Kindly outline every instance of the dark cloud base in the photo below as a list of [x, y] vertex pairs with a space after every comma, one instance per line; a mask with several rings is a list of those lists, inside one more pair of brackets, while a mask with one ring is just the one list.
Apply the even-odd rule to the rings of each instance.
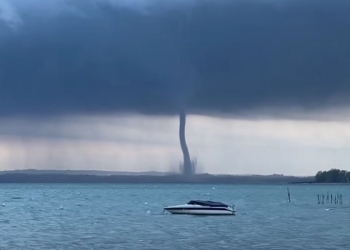
[[303, 0], [285, 1], [221, 1], [202, 1], [191, 7], [184, 5], [166, 10], [154, 8], [150, 14], [104, 5], [93, 6], [90, 1], [80, 2], [78, 7], [86, 17], [66, 12], [53, 17], [23, 10], [20, 14], [24, 22], [15, 33], [0, 20], [0, 116], [43, 116], [81, 114], [112, 114], [120, 112], [133, 112], [147, 114], [174, 114], [184, 107], [188, 113], [220, 113], [235, 114], [265, 106], [281, 109], [296, 106], [309, 110], [348, 105], [350, 90], [350, 17], [350, 2], [338, 0], [328, 1]]

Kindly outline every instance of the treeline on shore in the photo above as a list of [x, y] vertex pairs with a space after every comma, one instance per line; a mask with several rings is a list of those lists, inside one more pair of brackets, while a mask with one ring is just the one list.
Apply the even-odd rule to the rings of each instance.
[[345, 170], [336, 169], [332, 169], [328, 171], [318, 171], [315, 177], [315, 182], [320, 183], [346, 183], [350, 182], [350, 172], [349, 172]]
[[313, 182], [314, 177], [304, 177], [282, 176], [270, 175], [272, 176], [263, 176], [255, 175], [247, 176], [219, 175], [219, 176], [207, 174], [200, 174], [192, 176], [185, 176], [177, 174], [167, 175], [162, 176], [158, 175], [108, 175], [104, 176], [100, 175], [83, 175], [79, 174], [75, 175], [71, 174], [47, 174], [49, 173], [40, 174], [6, 173], [4, 174], [0, 174], [0, 183], [131, 183], [188, 183], [211, 184], [274, 184], [297, 183], [302, 183]]

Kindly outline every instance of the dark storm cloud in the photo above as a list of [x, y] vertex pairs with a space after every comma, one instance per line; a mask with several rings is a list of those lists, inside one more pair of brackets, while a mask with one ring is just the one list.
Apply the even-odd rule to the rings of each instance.
[[142, 7], [133, 9], [126, 6], [102, 4], [90, 0], [72, 2], [69, 11], [63, 11], [53, 14], [37, 11], [28, 3], [17, 12], [22, 22], [15, 27], [0, 19], [0, 116], [5, 117], [14, 115], [29, 116], [127, 112], [137, 112], [149, 114], [172, 114], [185, 107], [191, 113], [233, 113], [258, 108], [262, 106], [284, 108], [296, 106], [308, 109], [321, 108], [337, 105], [347, 105], [350, 92], [350, 2], [337, 0], [329, 1], [298, 1], [239, 1], [197, 1], [195, 5], [173, 2], [171, 7], [164, 4], [146, 9]]

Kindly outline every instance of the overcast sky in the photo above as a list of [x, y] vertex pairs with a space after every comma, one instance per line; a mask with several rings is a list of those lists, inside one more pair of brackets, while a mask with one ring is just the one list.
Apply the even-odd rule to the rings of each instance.
[[350, 2], [341, 0], [186, 0], [45, 0], [0, 0], [0, 169], [38, 168], [43, 169], [89, 169], [135, 171], [172, 171], [177, 169], [182, 157], [178, 136], [178, 113], [181, 108], [188, 112], [186, 132], [190, 155], [197, 158], [199, 171], [213, 173], [248, 174], [270, 174], [275, 173], [305, 175], [332, 168], [350, 169], [350, 159], [346, 156], [350, 146], [350, 83], [350, 16]]

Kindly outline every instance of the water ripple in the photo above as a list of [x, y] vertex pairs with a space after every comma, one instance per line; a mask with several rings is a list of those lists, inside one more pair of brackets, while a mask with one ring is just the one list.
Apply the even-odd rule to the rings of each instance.
[[[154, 250], [205, 249], [318, 249], [348, 249], [348, 243], [350, 219], [350, 207], [349, 203], [350, 191], [347, 186], [328, 186], [294, 185], [290, 187], [293, 202], [289, 203], [285, 202], [285, 188], [276, 186], [225, 185], [213, 187], [209, 185], [155, 185], [124, 185], [21, 185], [0, 185], [0, 249], [80, 249], [150, 249]], [[237, 215], [226, 217], [194, 216], [181, 216], [162, 214], [164, 205], [182, 204], [192, 199], [208, 199], [208, 192], [211, 199], [237, 205]], [[324, 193], [328, 191], [333, 193], [342, 192], [346, 205], [317, 205], [316, 199], [317, 193]]]

